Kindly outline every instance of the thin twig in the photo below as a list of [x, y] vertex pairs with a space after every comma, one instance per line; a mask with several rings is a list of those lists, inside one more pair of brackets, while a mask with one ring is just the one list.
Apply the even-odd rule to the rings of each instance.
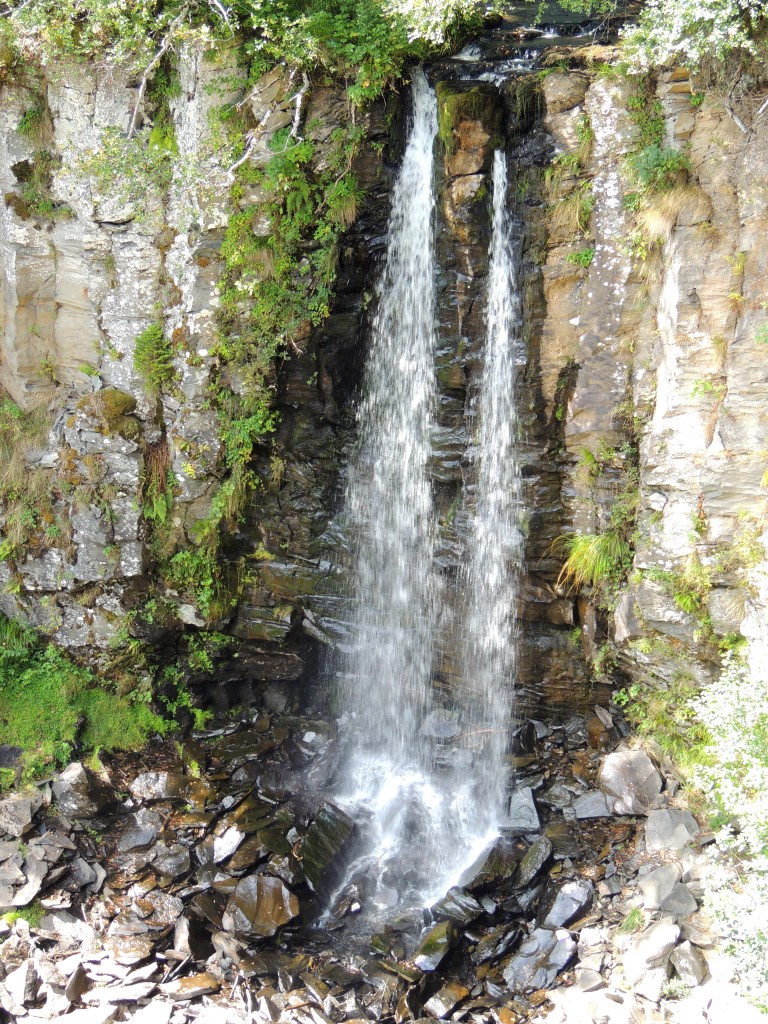
[[227, 9], [223, 5], [219, 0], [211, 0], [211, 1], [218, 11], [219, 11], [227, 25], [227, 26], [232, 34], [233, 32], [232, 26], [230, 22]]
[[749, 130], [739, 116], [735, 112], [732, 107], [730, 97], [725, 102], [725, 107], [728, 113], [734, 122], [743, 134], [749, 134]]
[[235, 171], [250, 158], [255, 148], [257, 140], [256, 132], [254, 130], [250, 135], [246, 149], [241, 157], [230, 166], [226, 173], [227, 180], [232, 180], [234, 176]]

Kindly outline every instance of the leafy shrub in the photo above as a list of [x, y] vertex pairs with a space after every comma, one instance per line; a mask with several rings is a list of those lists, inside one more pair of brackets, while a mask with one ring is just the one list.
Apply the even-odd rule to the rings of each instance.
[[691, 781], [705, 796], [715, 826], [718, 846], [729, 859], [710, 880], [706, 896], [707, 908], [716, 918], [727, 941], [726, 950], [734, 957], [739, 981], [744, 991], [764, 1007], [768, 999], [768, 938], [765, 927], [765, 908], [768, 904], [768, 684], [765, 679], [753, 679], [745, 664], [732, 650], [724, 656], [722, 673], [717, 681], [705, 689], [691, 705], [711, 737], [706, 749], [707, 759], [696, 768]]
[[645, 194], [663, 192], [673, 188], [690, 170], [690, 162], [684, 154], [672, 147], [662, 147], [655, 142], [628, 156], [627, 167], [640, 193]]
[[732, 54], [755, 54], [757, 50], [757, 39], [768, 12], [768, 4], [762, 0], [650, 0], [642, 9], [636, 28], [627, 33], [625, 51], [636, 66], [645, 69], [656, 66], [680, 64], [697, 71], [705, 62], [723, 62]]
[[590, 246], [573, 253], [569, 253], [566, 257], [566, 263], [585, 269], [589, 268], [594, 258], [595, 252], [594, 247]]

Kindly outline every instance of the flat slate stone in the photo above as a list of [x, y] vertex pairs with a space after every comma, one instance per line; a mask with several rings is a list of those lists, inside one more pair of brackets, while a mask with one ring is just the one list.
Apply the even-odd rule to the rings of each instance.
[[523, 943], [504, 971], [504, 979], [511, 992], [524, 992], [548, 987], [553, 983], [558, 972], [569, 963], [576, 951], [576, 942], [566, 930], [537, 928], [531, 934]]
[[699, 826], [695, 818], [689, 811], [685, 811], [674, 808], [666, 808], [651, 811], [648, 816], [645, 834], [646, 848], [648, 852], [665, 851], [677, 851], [686, 847], [699, 832]]
[[613, 809], [615, 814], [646, 814], [652, 807], [662, 788], [662, 779], [648, 755], [643, 750], [623, 750], [608, 754], [603, 761], [599, 777], [599, 788], [613, 799]]
[[693, 897], [688, 888], [684, 883], [681, 882], [676, 884], [670, 894], [663, 899], [660, 905], [661, 910], [678, 918], [686, 917], [696, 912], [698, 905], [696, 899]]
[[555, 928], [565, 926], [586, 910], [590, 905], [594, 891], [592, 884], [588, 879], [575, 879], [545, 893], [541, 906], [538, 923], [540, 927]]
[[28, 830], [31, 825], [33, 816], [43, 803], [43, 796], [37, 789], [24, 793], [15, 794], [0, 801], [0, 835], [7, 835], [19, 838]]
[[595, 789], [577, 797], [574, 801], [572, 807], [578, 819], [587, 819], [601, 817], [614, 817], [612, 802], [604, 792]]
[[676, 944], [681, 930], [669, 917], [656, 922], [635, 938], [624, 956], [624, 970], [629, 985], [636, 985], [649, 970], [663, 967]]
[[245, 935], [272, 936], [281, 927], [298, 915], [300, 909], [298, 898], [290, 892], [280, 879], [266, 875], [251, 875], [239, 881], [232, 896], [227, 904], [222, 920], [225, 930]]
[[503, 830], [506, 835], [517, 836], [540, 831], [541, 826], [532, 791], [529, 787], [524, 787], [516, 790], [511, 796], [508, 814], [508, 820], [504, 823]]
[[678, 866], [670, 863], [662, 865], [638, 880], [638, 886], [643, 893], [644, 901], [644, 909], [651, 910], [659, 909], [664, 901], [671, 893], [680, 880], [681, 872]]
[[688, 941], [684, 941], [671, 953], [670, 960], [675, 970], [683, 982], [692, 988], [702, 984], [707, 974], [707, 964], [706, 960], [699, 950]]
[[456, 982], [448, 982], [424, 1004], [424, 1009], [430, 1016], [438, 1018], [447, 1018], [457, 1005], [469, 995], [469, 989]]

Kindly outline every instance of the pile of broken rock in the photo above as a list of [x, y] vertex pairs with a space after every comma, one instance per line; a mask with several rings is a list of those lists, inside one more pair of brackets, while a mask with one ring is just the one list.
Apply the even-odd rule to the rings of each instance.
[[[102, 1024], [130, 1018], [137, 1024], [184, 1024], [188, 1021], [318, 1024], [365, 1020], [449, 1019], [474, 1024], [514, 1024], [539, 1017], [574, 1024], [723, 1020], [738, 1011], [743, 1024], [753, 1011], [734, 994], [699, 905], [713, 850], [690, 812], [676, 803], [674, 779], [665, 777], [647, 753], [624, 742], [609, 755], [590, 748], [587, 720], [527, 725], [515, 759], [517, 785], [501, 837], [436, 905], [392, 913], [386, 923], [360, 931], [372, 894], [368, 879], [352, 875], [339, 895], [339, 884], [360, 846], [356, 824], [326, 796], [338, 763], [337, 737], [322, 722], [258, 712], [197, 737], [176, 749], [168, 743], [146, 753], [154, 765], [120, 778], [129, 795], [77, 763], [51, 781], [0, 801], [0, 914], [11, 912], [0, 926], [0, 1019], [48, 1020], [66, 1014], [67, 1024]], [[36, 913], [14, 918], [13, 912], [32, 906]], [[315, 925], [324, 906], [326, 928]]]

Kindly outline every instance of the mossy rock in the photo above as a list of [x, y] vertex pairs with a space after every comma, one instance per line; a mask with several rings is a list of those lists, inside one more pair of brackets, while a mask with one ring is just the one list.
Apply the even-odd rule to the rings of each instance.
[[138, 420], [131, 416], [126, 415], [117, 418], [111, 428], [113, 432], [118, 434], [126, 440], [136, 442], [140, 440], [142, 433], [142, 427]]
[[529, 130], [535, 123], [540, 113], [542, 104], [542, 95], [539, 82], [534, 76], [519, 78], [512, 84], [507, 93], [507, 106], [510, 116], [511, 128], [514, 132], [523, 133]]
[[103, 421], [112, 433], [120, 433], [127, 437], [123, 430], [128, 429], [125, 423], [126, 417], [136, 409], [136, 399], [131, 395], [114, 388], [106, 388], [85, 397], [78, 402], [77, 408]]
[[493, 148], [498, 147], [502, 140], [502, 109], [499, 92], [494, 86], [482, 84], [469, 87], [456, 83], [438, 82], [436, 88], [438, 107], [438, 133], [448, 155], [452, 155], [456, 147], [456, 139], [454, 133], [460, 123], [464, 121], [479, 121], [491, 137]]

